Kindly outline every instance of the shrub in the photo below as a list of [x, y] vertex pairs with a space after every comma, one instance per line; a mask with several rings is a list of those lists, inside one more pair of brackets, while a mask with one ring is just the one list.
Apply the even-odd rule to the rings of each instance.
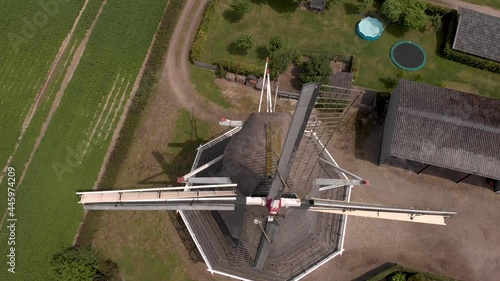
[[360, 67], [360, 59], [357, 57], [353, 56], [352, 62], [351, 71], [353, 74], [353, 80], [356, 81], [356, 79], [357, 79]]
[[54, 256], [51, 262], [51, 280], [60, 281], [97, 281], [106, 281], [117, 280], [119, 276], [119, 272], [117, 264], [110, 260], [105, 260], [100, 257], [97, 252], [90, 248], [86, 247], [71, 247], [55, 255]]
[[52, 280], [61, 281], [93, 281], [97, 275], [99, 264], [99, 258], [96, 252], [89, 248], [80, 247], [82, 248], [70, 248], [54, 256], [51, 262], [51, 268]]
[[441, 16], [437, 15], [432, 15], [434, 16], [430, 16], [431, 22], [432, 25], [435, 31], [439, 31], [441, 28], [441, 23], [442, 21]]
[[424, 80], [424, 78], [423, 74], [418, 74], [414, 77], [414, 81], [420, 82]]
[[405, 275], [401, 272], [397, 272], [391, 276], [390, 279], [392, 281], [406, 281]]
[[249, 35], [243, 34], [245, 35], [240, 35], [233, 43], [235, 48], [239, 50], [239, 51], [246, 52], [252, 48], [253, 48], [255, 43], [254, 44], [253, 38]]
[[409, 29], [418, 29], [424, 27], [428, 19], [425, 13], [426, 5], [422, 0], [386, 0], [382, 5], [381, 11], [383, 16], [387, 18], [391, 23], [402, 25]]
[[397, 80], [402, 79], [404, 79], [406, 76], [406, 72], [403, 70], [399, 72], [396, 76]]
[[263, 72], [263, 69], [259, 67], [254, 65], [246, 64], [235, 63], [231, 61], [226, 60], [222, 60], [215, 63], [218, 67], [220, 72], [224, 71], [244, 75], [251, 75], [258, 76], [256, 77], [262, 76]]
[[372, 5], [373, 5], [373, 0], [358, 0], [358, 4], [357, 7], [358, 11], [360, 14], [364, 14], [368, 8], [369, 7]]
[[478, 57], [468, 54], [457, 51], [452, 49], [452, 47], [456, 31], [457, 25], [457, 14], [455, 10], [448, 14], [443, 17], [443, 26], [442, 30], [444, 38], [443, 39], [443, 45], [441, 53], [442, 57], [454, 61], [477, 68], [489, 71], [500, 75], [500, 63], [490, 60]]
[[330, 76], [332, 72], [330, 65], [330, 61], [325, 55], [321, 55], [310, 56], [309, 60], [303, 63], [303, 73], [301, 73], [299, 77], [302, 83], [317, 82], [323, 83], [326, 82], [326, 78]]
[[203, 17], [201, 21], [200, 26], [193, 42], [190, 54], [190, 60], [193, 62], [197, 60], [200, 60], [204, 50], [206, 44], [209, 24], [215, 13], [218, 2], [218, 0], [209, 0]]
[[438, 5], [430, 3], [426, 3], [426, 7], [425, 12], [427, 15], [433, 16], [437, 15], [438, 16], [443, 16], [446, 14], [450, 13], [452, 10], [452, 9]]
[[303, 62], [303, 58], [301, 54], [297, 53], [293, 56], [292, 63], [296, 66], [300, 66]]
[[250, 6], [250, 4], [248, 0], [233, 0], [232, 5], [231, 3], [231, 8], [235, 16], [239, 19], [243, 18], [243, 17], [247, 12]]
[[282, 38], [278, 35], [276, 36], [274, 36], [270, 39], [268, 47], [268, 51], [272, 54], [281, 49], [283, 45], [283, 41]]
[[291, 57], [287, 54], [283, 53], [279, 54], [273, 53], [270, 59], [270, 70], [271, 78], [274, 79], [284, 72], [291, 61]]

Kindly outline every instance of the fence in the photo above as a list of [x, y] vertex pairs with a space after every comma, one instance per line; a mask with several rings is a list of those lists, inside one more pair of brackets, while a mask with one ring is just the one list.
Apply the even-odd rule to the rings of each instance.
[[213, 71], [217, 71], [218, 70], [218, 66], [216, 65], [203, 62], [199, 61], [194, 61], [194, 65], [195, 65], [202, 68], [208, 69]]

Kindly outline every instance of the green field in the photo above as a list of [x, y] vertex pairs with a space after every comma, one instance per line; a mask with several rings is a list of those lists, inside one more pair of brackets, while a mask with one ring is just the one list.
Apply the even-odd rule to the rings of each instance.
[[[124, 102], [129, 94], [166, 4], [166, 0], [154, 0], [145, 5], [132, 1], [108, 0], [100, 19], [95, 27], [79, 64], [28, 171], [25, 180], [16, 196], [16, 215], [19, 219], [16, 225], [16, 274], [10, 274], [4, 269], [0, 275], [0, 280], [48, 280], [48, 264], [53, 254], [71, 245], [83, 213], [74, 192], [78, 190], [87, 190], [92, 188], [108, 147], [112, 132], [123, 110]], [[25, 160], [29, 154], [28, 143], [33, 143], [40, 128], [29, 130], [26, 136], [26, 144], [21, 146], [13, 164], [20, 174]], [[89, 2], [89, 17], [82, 24], [90, 24], [101, 1]], [[7, 244], [3, 242], [1, 248], [3, 265], [6, 265]], [[1, 228], [0, 241], [7, 241], [7, 228]], [[41, 112], [33, 122], [40, 125], [45, 118]], [[57, 33], [57, 28], [47, 26], [47, 35]], [[69, 29], [67, 27], [57, 44], [55, 52]], [[45, 103], [41, 111], [46, 113], [51, 103]], [[82, 39], [85, 29], [78, 31], [76, 36]], [[103, 107], [110, 94], [107, 108]], [[11, 153], [13, 141], [8, 151], [7, 155]], [[116, 80], [115, 91], [111, 90]], [[9, 112], [15, 112], [15, 106]], [[9, 101], [2, 96], [2, 101]], [[93, 136], [93, 143], [88, 140]]]
[[0, 142], [0, 163], [2, 168], [6, 164], [8, 156], [12, 153], [15, 144], [21, 130], [21, 126], [35, 98], [60, 47], [63, 40], [70, 30], [79, 11], [83, 4], [84, 0], [69, 1], [53, 6], [42, 7], [39, 0], [16, 1], [12, 0], [2, 1], [2, 8], [0, 12], [0, 46], [0, 103], [2, 107], [0, 111], [0, 131], [2, 135]]
[[[438, 37], [430, 25], [425, 32], [417, 31], [405, 32], [398, 26], [385, 25], [386, 30], [378, 41], [370, 41], [362, 40], [355, 32], [356, 25], [362, 17], [356, 10], [356, 1], [350, 0], [344, 0], [320, 14], [302, 10], [292, 9], [287, 2], [272, 0], [267, 1], [251, 2], [249, 12], [239, 21], [235, 22], [228, 11], [231, 0], [219, 0], [216, 14], [210, 23], [208, 38], [202, 60], [211, 63], [223, 59], [227, 59], [237, 62], [249, 63], [263, 66], [267, 54], [266, 47], [269, 40], [272, 36], [281, 35], [286, 41], [284, 49], [291, 51], [296, 47], [298, 52], [306, 54], [324, 52], [342, 54], [351, 54], [357, 56], [361, 62], [360, 72], [356, 84], [369, 88], [382, 90], [386, 88], [385, 82], [387, 78], [395, 77], [400, 70], [392, 63], [389, 56], [390, 46], [401, 40], [409, 40], [414, 41], [421, 45], [427, 52], [428, 62], [424, 68], [416, 73], [421, 73], [424, 77], [424, 81], [431, 84], [448, 83], [455, 87], [466, 89], [473, 89], [482, 95], [500, 98], [500, 94], [498, 90], [500, 75], [477, 69], [441, 58], [436, 54]], [[246, 55], [232, 54], [227, 47], [241, 34], [251, 34], [256, 44]], [[371, 13], [378, 13], [376, 6], [371, 9]]]

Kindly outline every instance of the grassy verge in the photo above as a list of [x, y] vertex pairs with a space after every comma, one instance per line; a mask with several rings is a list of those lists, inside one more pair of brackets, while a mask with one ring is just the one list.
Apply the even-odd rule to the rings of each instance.
[[[228, 16], [231, 0], [219, 0], [215, 16], [210, 23], [207, 43], [201, 60], [210, 63], [226, 59], [236, 62], [257, 65], [263, 65], [267, 54], [266, 47], [271, 37], [280, 34], [285, 40], [284, 49], [292, 49], [296, 47], [298, 52], [306, 54], [324, 52], [355, 55], [361, 62], [356, 84], [370, 88], [384, 90], [388, 88], [385, 82], [389, 77], [395, 77], [400, 70], [392, 62], [389, 55], [391, 46], [401, 40], [408, 40], [416, 42], [423, 47], [427, 54], [427, 65], [421, 70], [415, 73], [422, 74], [426, 83], [438, 84], [443, 81], [458, 82], [473, 85], [481, 95], [500, 98], [500, 94], [497, 90], [500, 79], [500, 75], [477, 69], [442, 58], [438, 55], [440, 47], [440, 36], [429, 24], [425, 31], [406, 31], [400, 27], [386, 24], [384, 32], [379, 40], [373, 41], [367, 41], [360, 38], [355, 32], [356, 26], [362, 17], [356, 10], [357, 1], [351, 0], [341, 0], [338, 4], [332, 5], [330, 9], [320, 14], [307, 11], [292, 9], [288, 2], [284, 1], [265, 2], [252, 2], [248, 13], [240, 20], [235, 22]], [[230, 44], [242, 33], [252, 36], [255, 42], [255, 47], [243, 55], [231, 52]], [[379, 14], [380, 4], [376, 4], [370, 9], [372, 14]], [[264, 34], [262, 30], [269, 30]]]
[[[92, 221], [101, 226], [93, 235], [92, 245], [102, 254], [118, 263], [126, 280], [135, 280], [139, 281], [146, 280], [189, 280], [188, 275], [180, 264], [180, 259], [170, 239], [171, 235], [177, 235], [174, 228], [170, 228], [167, 223], [170, 219], [166, 211], [129, 211], [117, 212], [101, 212], [99, 221]], [[175, 182], [177, 176], [189, 171], [195, 156], [194, 151], [209, 135], [209, 124], [192, 117], [186, 110], [182, 110], [178, 116], [172, 138], [168, 146], [159, 152], [165, 159], [163, 168], [169, 180]], [[137, 159], [132, 154], [128, 159]]]
[[207, 70], [192, 65], [190, 66], [191, 80], [195, 86], [197, 90], [202, 96], [215, 103], [224, 107], [229, 109], [230, 105], [226, 100], [221, 92], [220, 88], [214, 83], [214, 79], [217, 77], [213, 71]]
[[[20, 218], [16, 225], [16, 274], [6, 277], [7, 271], [1, 271], [0, 280], [48, 280], [49, 263], [52, 255], [71, 244], [82, 215], [81, 207], [77, 203], [76, 190], [92, 189], [110, 140], [104, 138], [107, 128], [114, 128], [117, 120], [111, 122], [113, 114], [119, 115], [122, 109], [116, 104], [105, 112], [108, 122], [104, 122], [99, 130], [102, 134], [102, 139], [92, 144], [83, 158], [82, 156], [83, 147], [89, 137], [84, 134], [92, 124], [94, 112], [99, 111], [99, 104], [103, 97], [107, 96], [118, 73], [122, 73], [127, 78], [136, 76], [143, 61], [165, 4], [164, 0], [151, 1], [145, 6], [134, 1], [109, 0], [94, 30], [79, 64], [29, 169], [21, 189], [16, 194], [16, 215]], [[4, 227], [0, 233], [0, 239], [5, 239], [9, 234]], [[7, 253], [7, 244], [2, 243], [0, 249], [2, 253]], [[120, 92], [126, 96], [125, 86]], [[6, 254], [2, 260], [6, 263]]]

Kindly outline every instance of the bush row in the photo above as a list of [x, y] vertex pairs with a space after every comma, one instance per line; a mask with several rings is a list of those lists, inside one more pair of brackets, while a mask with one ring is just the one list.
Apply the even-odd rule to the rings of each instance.
[[214, 64], [218, 65], [219, 69], [223, 72], [230, 72], [242, 75], [253, 75], [257, 77], [258, 77], [262, 76], [263, 72], [263, 71], [262, 67], [254, 66], [256, 65], [237, 63], [227, 60], [220, 60], [222, 61], [218, 61]]
[[190, 54], [190, 59], [192, 62], [200, 60], [204, 50], [208, 36], [207, 37], [208, 32], [209, 24], [215, 13], [218, 2], [218, 0], [210, 0], [208, 3], [195, 38], [193, 42]]
[[500, 74], [500, 63], [490, 60], [478, 57], [468, 54], [457, 51], [452, 49], [458, 22], [457, 12], [454, 10], [443, 17], [443, 45], [441, 49], [441, 54], [444, 58], [464, 64], [473, 67], [489, 71], [495, 73]]
[[354, 56], [352, 58], [351, 69], [352, 74], [353, 72], [353, 80], [356, 81], [356, 79], [357, 79], [360, 67], [360, 59], [358, 57]]
[[[172, 35], [185, 2], [184, 0], [170, 0], [166, 8], [158, 30], [155, 36], [155, 41], [152, 47], [149, 59], [146, 63], [145, 69], [137, 91], [121, 130], [116, 144], [112, 152], [101, 182], [99, 186], [111, 188], [113, 187], [122, 163], [124, 162], [128, 152], [140, 120], [140, 117], [150, 98], [154, 86], [158, 81], [157, 73], [161, 70], [164, 57], [168, 48], [170, 39]], [[87, 216], [83, 224], [77, 241], [77, 245], [91, 245], [94, 233], [97, 229], [101, 212], [90, 212]]]
[[453, 11], [454, 10], [443, 6], [442, 6], [430, 3], [426, 3], [426, 7], [425, 12], [427, 15], [434, 16], [443, 16]]
[[453, 281], [457, 279], [455, 279], [446, 277], [431, 273], [425, 272], [415, 269], [396, 264], [394, 264], [391, 267], [371, 277], [366, 279], [366, 281], [379, 281], [388, 280], [388, 276], [393, 276], [394, 274], [399, 272], [404, 274], [404, 275], [409, 277], [408, 280], [417, 280], [440, 281]]

